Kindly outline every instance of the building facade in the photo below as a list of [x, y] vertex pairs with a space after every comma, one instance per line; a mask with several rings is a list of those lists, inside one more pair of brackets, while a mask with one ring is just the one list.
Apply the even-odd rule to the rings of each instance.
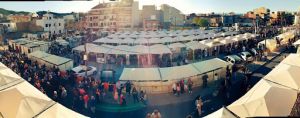
[[183, 25], [185, 21], [185, 15], [181, 13], [182, 12], [174, 7], [170, 6], [166, 4], [162, 4], [161, 6], [161, 10], [163, 13], [163, 22], [166, 23], [170, 23], [171, 25], [175, 25], [175, 26], [179, 25]]
[[137, 1], [129, 0], [122, 0], [118, 2], [102, 3], [101, 3], [91, 9], [88, 13], [86, 17], [87, 19], [87, 24], [86, 28], [95, 31], [110, 31], [108, 32], [121, 31], [132, 30], [136, 27], [138, 27], [140, 18], [139, 16], [138, 3]]
[[156, 19], [144, 19], [143, 23], [143, 27], [144, 31], [158, 31], [160, 26], [160, 21]]
[[44, 31], [50, 32], [49, 33], [50, 35], [55, 34], [59, 34], [64, 33], [64, 27], [65, 23], [64, 19], [56, 18], [54, 18], [53, 14], [50, 14], [48, 13], [43, 15], [42, 19], [40, 19], [36, 20], [36, 25], [39, 26], [43, 27]]
[[299, 11], [295, 13], [294, 18], [294, 23], [292, 24], [299, 26], [300, 26], [300, 8]]
[[257, 8], [253, 10], [254, 14], [257, 16], [262, 17], [260, 18], [264, 18], [269, 15], [270, 15], [270, 9], [268, 9], [264, 7], [259, 7], [261, 8]]
[[0, 23], [0, 26], [3, 27], [4, 31], [7, 32], [16, 32], [17, 30], [17, 28], [16, 23], [10, 22], [6, 22], [8, 23]]
[[31, 21], [31, 16], [29, 15], [11, 15], [6, 18], [9, 20], [10, 20], [10, 22], [18, 23], [19, 22], [27, 22]]

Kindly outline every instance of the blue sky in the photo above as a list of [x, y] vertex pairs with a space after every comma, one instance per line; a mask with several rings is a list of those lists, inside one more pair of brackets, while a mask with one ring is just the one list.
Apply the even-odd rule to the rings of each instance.
[[[149, 5], [153, 4], [157, 5], [164, 4], [168, 4], [177, 8], [186, 14], [191, 13], [207, 13], [211, 12], [222, 13], [232, 12], [239, 13], [243, 13], [254, 9], [259, 7], [264, 6], [271, 9], [271, 11], [285, 10], [290, 11], [295, 11], [299, 10], [300, 6], [300, 0], [135, 0], [139, 1], [140, 7], [143, 5]], [[86, 12], [94, 6], [103, 1], [103, 0], [94, 0], [92, 1], [57, 1], [35, 2], [0, 2], [0, 8], [3, 8], [11, 10], [24, 11], [28, 11], [33, 12], [43, 10], [48, 10], [56, 12]]]

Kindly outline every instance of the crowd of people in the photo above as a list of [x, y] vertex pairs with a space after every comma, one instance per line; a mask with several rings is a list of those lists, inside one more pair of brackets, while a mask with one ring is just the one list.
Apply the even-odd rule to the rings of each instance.
[[65, 106], [82, 114], [90, 116], [95, 114], [96, 105], [99, 104], [105, 103], [106, 99], [111, 99], [108, 95], [114, 95], [114, 103], [122, 105], [126, 105], [128, 97], [132, 97], [134, 103], [142, 102], [143, 104], [147, 104], [147, 95], [145, 91], [139, 91], [135, 88], [131, 82], [121, 83], [120, 81], [115, 83], [107, 82], [96, 79], [92, 77], [78, 77], [70, 71], [62, 71], [55, 67], [48, 67], [35, 61], [31, 61], [25, 54], [18, 53], [13, 50], [6, 51], [2, 51], [1, 54], [0, 61], [19, 75], [43, 93], [50, 97], [53, 100], [60, 103]]
[[185, 80], [181, 80], [177, 82], [173, 83], [172, 87], [173, 93], [175, 96], [180, 96], [180, 94], [182, 94], [186, 92], [188, 92], [190, 95], [192, 92], [193, 83], [191, 79], [186, 80], [185, 78]]

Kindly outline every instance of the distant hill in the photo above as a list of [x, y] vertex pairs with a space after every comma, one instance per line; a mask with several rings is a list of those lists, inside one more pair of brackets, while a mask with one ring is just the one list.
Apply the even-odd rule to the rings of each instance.
[[[49, 12], [50, 13], [57, 17], [63, 17], [63, 16], [72, 14], [74, 13], [59, 13], [53, 12]], [[47, 13], [47, 11], [40, 11], [36, 12], [39, 16], [42, 16]]]
[[22, 14], [27, 15], [31, 12], [22, 11], [18, 11], [8, 10], [1, 8], [0, 9], [0, 14], [6, 15], [15, 14]]

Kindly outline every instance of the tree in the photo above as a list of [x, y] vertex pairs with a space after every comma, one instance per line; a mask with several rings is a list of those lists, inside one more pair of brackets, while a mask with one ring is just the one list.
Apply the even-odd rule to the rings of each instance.
[[201, 27], [208, 27], [209, 25], [209, 23], [207, 19], [195, 18], [193, 20], [193, 24], [197, 25]]

